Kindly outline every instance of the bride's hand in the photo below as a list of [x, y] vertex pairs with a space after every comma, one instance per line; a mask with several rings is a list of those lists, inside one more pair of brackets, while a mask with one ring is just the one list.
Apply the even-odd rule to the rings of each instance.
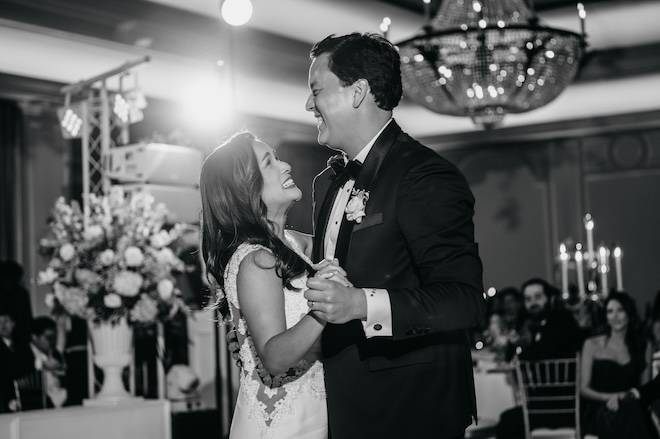
[[331, 261], [325, 259], [319, 263], [312, 266], [316, 271], [314, 277], [318, 277], [332, 280], [336, 281], [342, 284], [347, 287], [353, 287], [353, 285], [347, 278], [347, 274], [345, 270], [340, 266], [337, 259], [334, 259]]

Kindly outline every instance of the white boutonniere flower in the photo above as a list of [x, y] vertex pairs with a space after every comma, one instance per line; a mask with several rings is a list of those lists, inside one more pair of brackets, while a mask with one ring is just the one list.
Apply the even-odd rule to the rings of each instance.
[[362, 217], [366, 216], [366, 203], [369, 198], [369, 191], [362, 189], [357, 189], [353, 188], [351, 193], [351, 197], [348, 202], [345, 210], [347, 221], [354, 221], [359, 224], [362, 220]]

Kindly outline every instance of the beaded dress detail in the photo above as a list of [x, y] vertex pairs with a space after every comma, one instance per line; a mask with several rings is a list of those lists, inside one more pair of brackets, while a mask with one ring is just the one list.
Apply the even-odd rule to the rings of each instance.
[[[296, 438], [314, 439], [327, 437], [327, 420], [324, 379], [322, 363], [318, 361], [309, 362], [303, 359], [287, 371], [274, 376], [267, 372], [258, 356], [250, 334], [250, 330], [242, 313], [237, 293], [236, 281], [241, 261], [249, 254], [258, 250], [271, 251], [261, 245], [242, 243], [237, 249], [230, 259], [224, 274], [225, 290], [230, 306], [231, 316], [237, 330], [238, 341], [240, 346], [239, 355], [241, 362], [239, 394], [229, 439], [241, 439], [256, 438], [263, 439]], [[300, 321], [309, 311], [306, 300], [303, 294], [306, 289], [307, 274], [303, 274], [291, 282], [296, 291], [283, 287], [287, 330]], [[311, 261], [304, 255], [294, 238], [285, 233], [288, 243], [301, 258], [311, 265]]]

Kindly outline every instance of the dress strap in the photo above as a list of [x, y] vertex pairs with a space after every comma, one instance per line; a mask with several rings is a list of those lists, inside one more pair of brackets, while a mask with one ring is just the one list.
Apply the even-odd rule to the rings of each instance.
[[313, 265], [312, 262], [304, 253], [298, 242], [289, 232], [285, 230], [284, 234], [287, 241], [296, 254], [301, 257], [304, 261], [308, 263], [310, 266]]
[[258, 244], [241, 243], [230, 259], [224, 274], [224, 286], [227, 299], [236, 309], [240, 309], [237, 293], [237, 276], [241, 263], [246, 256], [251, 253], [258, 250], [265, 250], [272, 253], [270, 249]]

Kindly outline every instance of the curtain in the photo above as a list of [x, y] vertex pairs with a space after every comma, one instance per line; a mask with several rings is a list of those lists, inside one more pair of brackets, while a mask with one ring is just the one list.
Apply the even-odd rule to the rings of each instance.
[[0, 260], [17, 260], [18, 254], [17, 236], [20, 232], [19, 223], [21, 205], [19, 197], [21, 192], [21, 159], [24, 147], [23, 138], [23, 117], [22, 112], [16, 102], [0, 99]]

